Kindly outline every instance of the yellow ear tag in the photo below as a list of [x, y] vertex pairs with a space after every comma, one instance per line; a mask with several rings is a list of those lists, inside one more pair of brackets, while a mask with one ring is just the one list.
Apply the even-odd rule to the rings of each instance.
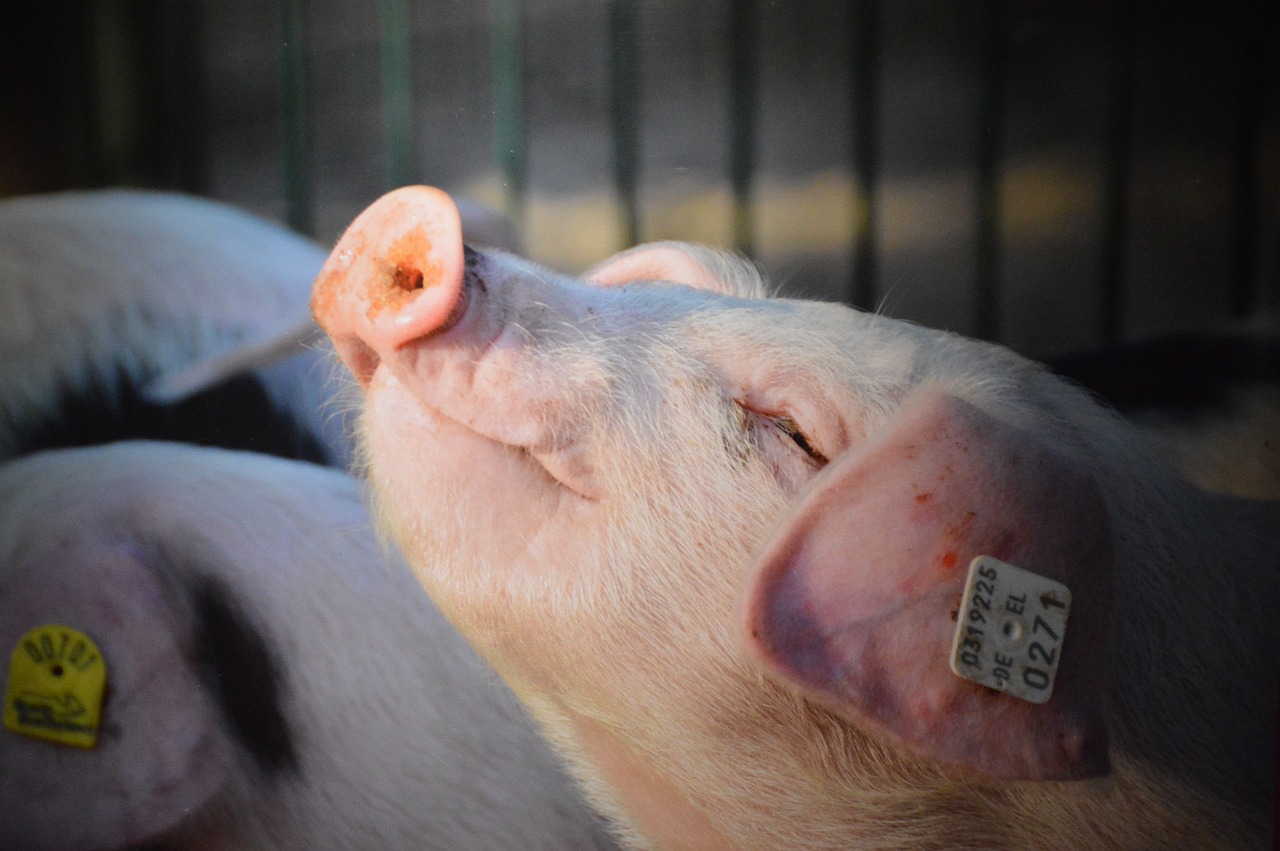
[[4, 725], [10, 730], [31, 737], [83, 748], [94, 748], [101, 721], [101, 713], [107, 674], [105, 664], [93, 640], [80, 631], [62, 625], [45, 625], [29, 631], [20, 638], [10, 658], [3, 711]]

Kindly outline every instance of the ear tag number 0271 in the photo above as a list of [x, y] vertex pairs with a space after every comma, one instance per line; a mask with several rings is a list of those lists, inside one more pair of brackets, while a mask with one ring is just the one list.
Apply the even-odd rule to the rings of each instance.
[[958, 615], [950, 661], [951, 670], [958, 676], [1037, 704], [1046, 702], [1052, 694], [1071, 600], [1070, 592], [1065, 585], [985, 555], [974, 559], [970, 566]]
[[19, 734], [60, 744], [86, 748], [95, 747], [99, 730], [107, 674], [104, 660], [92, 639], [80, 631], [62, 625], [44, 625], [31, 630], [21, 636], [13, 650], [9, 663], [3, 710], [3, 726]]

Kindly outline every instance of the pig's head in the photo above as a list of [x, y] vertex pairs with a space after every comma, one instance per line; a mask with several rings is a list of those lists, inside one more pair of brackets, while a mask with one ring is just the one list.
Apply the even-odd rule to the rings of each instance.
[[[463, 246], [454, 206], [442, 192], [415, 186], [393, 192], [359, 216], [338, 244], [314, 287], [313, 310], [367, 396], [361, 434], [382, 521], [438, 604], [514, 687], [584, 779], [596, 802], [628, 830], [664, 847], [815, 847], [883, 834], [924, 837], [945, 820], [971, 842], [1025, 781], [1080, 780], [1110, 771], [1103, 675], [1114, 539], [1094, 457], [1119, 453], [1080, 420], [1110, 417], [1035, 366], [1002, 350], [830, 304], [769, 298], [756, 271], [736, 259], [672, 243], [627, 251], [575, 281], [503, 254], [479, 254]], [[1053, 697], [1038, 706], [960, 679], [947, 668], [968, 563], [985, 553], [1068, 585], [1075, 602]]]

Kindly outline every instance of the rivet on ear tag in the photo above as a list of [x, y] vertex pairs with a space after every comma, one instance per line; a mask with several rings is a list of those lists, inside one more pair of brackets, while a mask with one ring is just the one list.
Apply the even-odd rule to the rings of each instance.
[[988, 556], [979, 556], [971, 562], [958, 615], [950, 662], [951, 668], [958, 676], [1037, 704], [1046, 702], [1052, 694], [1071, 601], [1071, 594], [1065, 585]]
[[31, 630], [21, 637], [11, 654], [3, 710], [4, 727], [20, 734], [61, 744], [85, 748], [95, 747], [100, 721], [107, 674], [105, 663], [94, 641], [80, 631], [62, 625], [45, 625]]

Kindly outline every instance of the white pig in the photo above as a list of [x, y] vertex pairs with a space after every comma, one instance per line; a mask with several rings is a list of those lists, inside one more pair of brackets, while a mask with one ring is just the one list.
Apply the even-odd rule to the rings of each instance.
[[[1280, 520], [1275, 505], [1210, 496], [1179, 479], [1119, 417], [1044, 369], [1000, 348], [831, 304], [770, 298], [755, 271], [736, 259], [670, 243], [632, 249], [575, 281], [509, 256], [465, 250], [451, 200], [440, 191], [413, 186], [391, 193], [359, 216], [336, 246], [314, 288], [312, 309], [365, 393], [362, 439], [381, 518], [437, 604], [510, 683], [632, 846], [662, 848], [1258, 848], [1270, 841], [1275, 756]], [[1020, 640], [1022, 680], [1044, 690], [1024, 657], [1051, 654], [1059, 665], [1049, 701], [1036, 703], [957, 677], [948, 665], [958, 620], [978, 622], [961, 604], [967, 566], [985, 554], [1064, 584], [1072, 595], [1067, 630], [1050, 640], [1028, 613], [1014, 622], [1015, 595], [989, 600], [991, 642]], [[1027, 603], [1048, 610], [1063, 598], [1037, 590]]]
[[[0, 848], [18, 851], [152, 847], [216, 849], [577, 849], [609, 847], [604, 833], [511, 695], [436, 610], [399, 560], [386, 557], [374, 536], [354, 481], [334, 470], [265, 456], [174, 444], [141, 442], [37, 453], [0, 468], [0, 687], [27, 659], [20, 639], [31, 630], [52, 629], [50, 647], [61, 648], [57, 630], [76, 629], [95, 642], [106, 669], [107, 692], [96, 746], [86, 750], [0, 728]], [[67, 697], [6, 688], [6, 715], [17, 698], [56, 706]], [[72, 653], [56, 648], [51, 657], [68, 665]]]

